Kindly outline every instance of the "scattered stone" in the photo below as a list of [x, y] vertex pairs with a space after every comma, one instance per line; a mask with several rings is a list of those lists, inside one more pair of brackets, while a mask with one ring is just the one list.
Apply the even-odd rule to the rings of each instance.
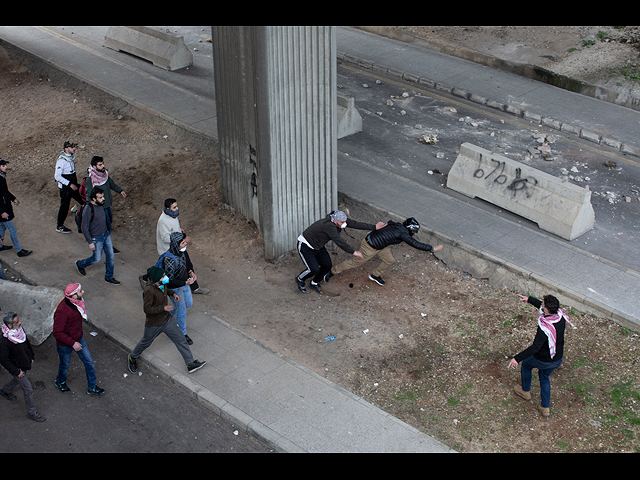
[[615, 161], [608, 161], [603, 164], [609, 168], [616, 168], [617, 164]]
[[435, 144], [438, 142], [437, 135], [433, 134], [425, 134], [420, 137], [420, 142], [421, 142], [428, 145]]

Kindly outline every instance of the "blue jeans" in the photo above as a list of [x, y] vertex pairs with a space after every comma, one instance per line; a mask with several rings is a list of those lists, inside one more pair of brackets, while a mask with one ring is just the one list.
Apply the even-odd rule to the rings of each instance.
[[554, 370], [562, 364], [562, 358], [552, 362], [543, 362], [537, 359], [532, 355], [521, 362], [521, 384], [523, 391], [527, 392], [530, 391], [532, 375], [532, 369], [537, 367], [540, 384], [541, 407], [545, 408], [549, 408], [550, 404], [550, 384], [549, 377]]
[[[88, 388], [90, 390], [95, 388], [97, 380], [93, 360], [85, 341], [82, 337], [79, 341], [82, 347], [81, 351], [76, 352], [83, 363], [84, 364]], [[66, 375], [69, 369], [70, 361], [70, 355], [74, 352], [73, 347], [69, 347], [61, 346], [56, 343], [56, 346], [60, 361], [58, 372], [56, 379], [57, 383], [65, 383], [67, 379]]]
[[178, 302], [173, 301], [173, 297], [171, 297], [175, 310], [176, 321], [182, 332], [185, 336], [187, 334], [186, 321], [187, 308], [193, 304], [192, 294], [189, 284], [181, 287], [171, 289], [180, 297]]
[[81, 268], [85, 268], [100, 261], [101, 259], [103, 249], [105, 254], [105, 265], [106, 269], [105, 274], [105, 279], [109, 279], [113, 278], [114, 270], [114, 254], [109, 230], [102, 235], [92, 239], [95, 246], [95, 249], [92, 256], [79, 261], [78, 264]]
[[5, 221], [0, 223], [0, 237], [4, 238], [6, 229], [7, 231], [8, 229], [12, 243], [17, 253], [22, 250], [22, 248], [17, 237], [17, 230], [15, 226], [12, 221]]

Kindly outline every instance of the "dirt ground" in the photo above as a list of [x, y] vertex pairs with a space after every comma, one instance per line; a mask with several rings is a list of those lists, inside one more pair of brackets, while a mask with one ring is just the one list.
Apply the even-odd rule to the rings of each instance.
[[505, 60], [544, 67], [550, 71], [592, 84], [602, 86], [614, 91], [640, 97], [640, 26], [615, 27], [611, 26], [408, 26], [403, 28], [409, 33], [419, 38], [444, 45], [463, 47]]
[[[9, 187], [23, 202], [16, 209], [16, 222], [23, 246], [34, 250], [33, 259], [54, 254], [59, 237], [54, 232], [59, 193], [52, 178], [55, 161], [65, 139], [79, 143], [76, 165], [80, 172], [95, 154], [103, 156], [111, 176], [128, 194], [127, 198], [114, 197], [114, 243], [122, 252], [120, 257], [144, 270], [155, 260], [155, 227], [164, 198], [175, 197], [179, 200], [181, 225], [193, 239], [191, 250], [201, 286], [212, 289], [210, 295], [197, 298], [210, 311], [252, 337], [461, 452], [640, 452], [640, 383], [637, 376], [638, 336], [610, 321], [569, 310], [577, 330], [568, 330], [564, 364], [552, 377], [551, 417], [545, 422], [534, 408], [540, 397], [535, 375], [530, 403], [514, 395], [511, 387], [519, 381], [519, 370], [507, 370], [508, 359], [531, 344], [536, 328], [534, 308], [520, 303], [515, 292], [496, 289], [484, 281], [449, 268], [435, 257], [402, 245], [392, 250], [397, 261], [385, 276], [384, 288], [366, 278], [375, 261], [333, 278], [320, 296], [313, 291], [304, 296], [296, 289], [293, 278], [303, 267], [294, 253], [273, 264], [263, 261], [263, 244], [255, 225], [224, 206], [220, 195], [218, 154], [134, 119], [69, 87], [62, 81], [35, 77], [0, 51], [0, 107], [3, 113], [0, 157], [10, 161]], [[51, 219], [51, 223], [31, 228], [25, 218], [36, 215]], [[349, 231], [351, 245], [357, 245], [365, 232]], [[332, 254], [335, 263], [347, 257], [340, 251]], [[330, 335], [338, 336], [331, 342], [317, 342]], [[490, 32], [488, 36], [499, 46], [500, 39]], [[559, 32], [558, 44], [569, 32]], [[545, 43], [550, 37], [545, 35], [536, 42]], [[365, 221], [387, 220], [353, 217]]]

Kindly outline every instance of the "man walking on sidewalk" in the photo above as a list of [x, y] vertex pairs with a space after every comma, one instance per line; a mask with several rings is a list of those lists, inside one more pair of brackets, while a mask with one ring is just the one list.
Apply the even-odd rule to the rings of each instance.
[[119, 285], [122, 283], [113, 277], [114, 271], [114, 253], [105, 212], [103, 207], [104, 199], [104, 195], [103, 191], [99, 186], [92, 189], [90, 197], [91, 201], [83, 207], [82, 216], [82, 231], [90, 249], [94, 252], [92, 256], [75, 262], [78, 271], [82, 276], [86, 275], [85, 268], [100, 261], [103, 250], [105, 253], [105, 282], [115, 285]]
[[444, 248], [441, 244], [435, 247], [417, 241], [413, 237], [419, 230], [420, 226], [416, 219], [412, 217], [407, 219], [402, 223], [395, 222], [390, 220], [384, 228], [372, 231], [362, 240], [359, 251], [362, 253], [362, 257], [353, 256], [331, 269], [324, 277], [326, 283], [331, 277], [342, 272], [360, 266], [377, 255], [381, 260], [381, 264], [369, 275], [370, 279], [381, 285], [386, 284], [381, 276], [394, 262], [390, 246], [404, 242], [419, 250], [435, 252]]
[[194, 359], [186, 339], [178, 326], [173, 312], [174, 306], [168, 304], [168, 297], [172, 296], [175, 303], [179, 301], [178, 295], [168, 287], [169, 279], [162, 268], [154, 266], [147, 270], [148, 279], [143, 294], [143, 309], [146, 316], [143, 336], [129, 356], [128, 361], [129, 370], [133, 373], [137, 373], [137, 360], [144, 350], [150, 346], [157, 336], [163, 333], [173, 342], [187, 365], [188, 373], [192, 373], [203, 367], [207, 362], [200, 362]]
[[56, 341], [56, 347], [59, 357], [59, 367], [57, 376], [53, 384], [65, 394], [71, 391], [67, 385], [67, 373], [69, 369], [71, 355], [75, 350], [84, 365], [87, 382], [87, 395], [103, 395], [105, 390], [97, 386], [97, 379], [93, 360], [83, 336], [83, 329], [82, 322], [87, 319], [86, 307], [84, 300], [84, 291], [78, 282], [67, 285], [64, 291], [65, 298], [60, 303], [54, 313], [53, 335]]
[[8, 230], [13, 244], [19, 257], [24, 257], [30, 255], [32, 251], [24, 249], [21, 246], [17, 236], [17, 230], [13, 222], [14, 214], [12, 204], [19, 205], [19, 200], [9, 191], [6, 179], [6, 175], [8, 170], [8, 163], [5, 159], [0, 159], [0, 251], [10, 249], [13, 247], [4, 245], [5, 232]]
[[84, 203], [79, 192], [79, 185], [77, 179], [75, 167], [75, 155], [77, 144], [69, 141], [64, 141], [63, 150], [59, 155], [55, 169], [54, 177], [58, 184], [60, 196], [60, 205], [57, 218], [57, 224], [56, 231], [59, 233], [71, 233], [71, 230], [64, 225], [69, 209], [72, 198], [80, 205]]
[[33, 388], [25, 373], [31, 369], [35, 356], [33, 349], [23, 329], [18, 315], [14, 312], [9, 312], [3, 317], [2, 334], [0, 338], [0, 364], [14, 377], [0, 390], [0, 394], [8, 400], [12, 401], [17, 398], [11, 393], [17, 385], [21, 386], [27, 408], [27, 417], [37, 422], [44, 422], [45, 418], [37, 411], [33, 397]]

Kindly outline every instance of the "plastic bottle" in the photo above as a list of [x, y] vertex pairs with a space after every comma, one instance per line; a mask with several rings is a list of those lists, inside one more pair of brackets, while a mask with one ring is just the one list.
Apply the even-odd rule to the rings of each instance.
[[332, 335], [332, 336], [327, 337], [322, 340], [318, 340], [318, 343], [327, 342], [334, 340], [336, 337], [336, 335]]

